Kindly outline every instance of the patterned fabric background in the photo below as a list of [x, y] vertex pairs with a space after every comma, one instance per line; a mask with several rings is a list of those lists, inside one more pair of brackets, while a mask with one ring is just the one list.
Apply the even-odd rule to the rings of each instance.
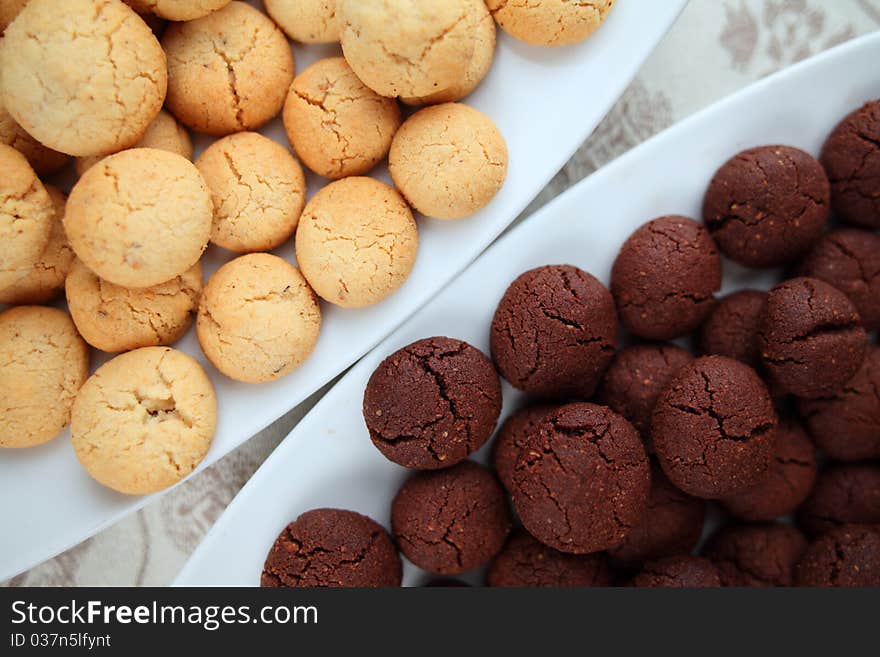
[[[880, 0], [693, 0], [612, 111], [566, 166], [522, 215], [526, 216], [593, 171], [654, 134], [703, 107], [772, 72], [846, 40], [880, 28]], [[322, 395], [325, 388], [227, 457], [150, 506], [70, 550], [5, 583], [9, 585], [162, 585], [170, 583], [216, 518], [271, 451]]]

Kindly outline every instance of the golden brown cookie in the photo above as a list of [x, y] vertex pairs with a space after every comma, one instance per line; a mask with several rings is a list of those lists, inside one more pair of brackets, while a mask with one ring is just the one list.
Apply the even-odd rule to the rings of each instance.
[[74, 254], [68, 243], [63, 226], [63, 219], [66, 200], [66, 195], [54, 186], [45, 185], [46, 190], [52, 200], [54, 211], [54, 217], [48, 242], [37, 262], [31, 267], [30, 271], [10, 285], [0, 290], [0, 302], [14, 305], [29, 304], [42, 304], [52, 300], [64, 286], [65, 279], [74, 259]]
[[149, 494], [170, 487], [191, 473], [206, 454], [211, 444], [217, 425], [217, 402], [211, 382], [199, 363], [185, 353], [166, 347], [144, 347], [118, 356], [104, 364], [85, 382], [75, 400], [71, 415], [71, 434], [74, 451], [81, 464], [96, 481], [118, 492], [135, 495]]
[[264, 0], [265, 9], [269, 15], [291, 39], [304, 43], [329, 43], [339, 41], [340, 30], [336, 10], [336, 0]]
[[283, 33], [267, 16], [243, 2], [233, 1], [218, 11], [197, 20], [170, 25], [161, 40], [167, 54], [169, 83], [167, 107], [180, 121], [196, 130], [220, 136], [244, 130], [256, 129], [278, 114], [294, 76], [293, 54]]
[[165, 55], [151, 30], [135, 12], [119, 0], [65, 0], [62, 12], [56, 0], [31, 0], [5, 32], [3, 54], [0, 64], [0, 100], [13, 118], [28, 133], [45, 146], [71, 155], [84, 156], [117, 151], [137, 142], [160, 109], [165, 97], [167, 80]]
[[514, 37], [529, 44], [544, 46], [559, 46], [571, 44], [584, 40], [600, 26], [613, 6], [615, 0], [597, 0], [573, 2], [568, 0], [485, 0], [488, 8], [501, 28]]
[[43, 176], [56, 172], [68, 162], [69, 158], [66, 154], [60, 153], [44, 146], [31, 137], [11, 116], [0, 101], [0, 143], [11, 146], [23, 154], [37, 174]]
[[30, 447], [51, 440], [68, 424], [72, 405], [78, 390], [88, 375], [89, 353], [85, 342], [81, 339], [67, 314], [57, 309], [38, 306], [19, 306], [0, 313], [0, 447], [13, 448]]
[[86, 172], [75, 185], [68, 200], [64, 223], [69, 241], [79, 259], [100, 277], [123, 287], [142, 288], [158, 285], [184, 273], [198, 261], [209, 240], [213, 215], [211, 195], [201, 175], [193, 164], [181, 156], [165, 151], [141, 148], [128, 150], [106, 157]]
[[343, 57], [320, 60], [298, 75], [291, 86], [284, 106], [283, 119], [288, 138], [299, 156], [310, 169], [320, 175], [334, 179], [366, 173], [387, 155], [393, 137], [401, 122], [399, 107], [395, 99], [382, 97], [361, 82]]
[[423, 96], [448, 88], [463, 78], [469, 66], [475, 47], [475, 17], [470, 0], [446, 0], [442, 2], [430, 2], [423, 0], [337, 0], [337, 10], [341, 28], [340, 38], [345, 58], [360, 79], [368, 86], [383, 96]]
[[101, 279], [77, 259], [66, 279], [65, 288], [68, 308], [80, 334], [92, 346], [103, 351], [114, 353], [149, 346], [171, 345], [183, 336], [191, 325], [197, 310], [202, 288], [202, 267], [198, 262], [182, 275], [153, 287], [137, 289], [125, 288]]
[[249, 383], [257, 383], [277, 379], [298, 368], [312, 352], [320, 331], [321, 315], [316, 298], [298, 270], [287, 262], [273, 255], [260, 253], [242, 256], [225, 264], [208, 280], [199, 308], [197, 323], [197, 335], [205, 355], [222, 372], [233, 379]]
[[48, 243], [55, 214], [55, 208], [51, 198], [24, 156], [11, 146], [0, 144], [0, 228], [0, 292], [29, 273], [40, 258]]
[[447, 103], [422, 109], [405, 121], [395, 136], [389, 154], [389, 170], [396, 187], [415, 209], [428, 216], [443, 219], [456, 219], [469, 216], [489, 203], [503, 185], [507, 173], [508, 155], [504, 139], [491, 119], [477, 110], [459, 103]]
[[228, 4], [231, 0], [123, 0], [137, 12], [142, 14], [151, 13], [167, 20], [176, 21], [188, 21], [200, 18], [220, 9]]
[[274, 141], [254, 132], [242, 132], [217, 140], [196, 160], [196, 166], [204, 177], [213, 198], [214, 218], [211, 239], [217, 245], [236, 252], [268, 251], [284, 243], [294, 233], [305, 202], [306, 184], [302, 169], [290, 151]]
[[418, 245], [418, 230], [409, 207], [395, 190], [373, 178], [349, 177], [329, 184], [315, 195], [304, 208], [296, 236], [296, 258], [305, 278], [319, 296], [337, 305], [345, 307], [362, 307], [377, 303], [399, 288], [407, 278], [415, 262]]

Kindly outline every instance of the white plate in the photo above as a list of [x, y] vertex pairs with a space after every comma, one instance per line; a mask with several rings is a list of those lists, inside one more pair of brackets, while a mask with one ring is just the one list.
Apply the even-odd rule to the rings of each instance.
[[[698, 217], [702, 196], [711, 175], [724, 160], [743, 148], [770, 143], [786, 143], [817, 153], [826, 135], [840, 118], [867, 99], [880, 97], [880, 32], [846, 44], [757, 83], [668, 130], [636, 148], [554, 200], [493, 246], [440, 294], [362, 360], [308, 414], [247, 483], [196, 550], [175, 583], [179, 585], [257, 585], [266, 553], [282, 527], [308, 509], [327, 506], [354, 509], [388, 525], [391, 499], [408, 472], [386, 460], [371, 443], [361, 413], [363, 391], [370, 374], [384, 357], [414, 340], [433, 335], [447, 335], [465, 340], [488, 353], [489, 326], [496, 305], [509, 283], [521, 272], [538, 265], [566, 263], [578, 265], [607, 283], [611, 265], [622, 242], [642, 223], [659, 215], [675, 213]], [[775, 279], [770, 273], [746, 272], [725, 262], [725, 292], [746, 285], [768, 288]], [[505, 383], [503, 416], [516, 407], [519, 395]], [[407, 562], [403, 583], [419, 584], [427, 577]], [[475, 458], [484, 460], [488, 451], [485, 447]]]
[[[414, 270], [401, 290], [373, 308], [354, 311], [323, 305], [324, 321], [316, 350], [301, 369], [276, 382], [255, 386], [233, 382], [208, 365], [192, 332], [176, 345], [205, 364], [216, 388], [219, 405], [219, 428], [211, 449], [199, 469], [211, 464], [288, 411], [363, 355], [424, 303], [477, 256], [519, 214], [569, 158], [602, 119], [683, 8], [687, 0], [642, 3], [631, 0], [618, 3], [602, 27], [582, 45], [558, 49], [528, 47], [499, 32], [499, 45], [492, 70], [476, 92], [465, 101], [492, 117], [507, 140], [511, 164], [505, 186], [489, 206], [471, 218], [456, 223], [419, 219], [420, 249]], [[0, 524], [4, 529], [0, 547], [0, 580], [4, 580], [68, 548], [149, 502], [153, 497], [125, 497], [94, 483], [77, 463], [66, 432], [46, 445], [26, 450], [3, 450], [0, 454]], [[339, 53], [337, 47], [306, 47], [294, 46], [298, 72], [317, 59]], [[205, 263], [207, 276], [231, 255], [212, 248]], [[287, 141], [279, 119], [261, 131], [286, 146]], [[275, 252], [294, 261], [292, 241]], [[309, 176], [309, 189], [313, 194], [323, 183], [315, 176]], [[205, 137], [196, 140], [196, 155], [211, 141]], [[381, 168], [372, 174], [388, 182], [387, 170]], [[94, 361], [93, 368], [107, 358]]]

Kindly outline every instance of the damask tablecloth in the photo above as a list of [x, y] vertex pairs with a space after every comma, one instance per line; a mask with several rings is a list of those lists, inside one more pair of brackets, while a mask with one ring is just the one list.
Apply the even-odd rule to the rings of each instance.
[[[593, 171], [654, 134], [707, 105], [776, 70], [859, 35], [880, 29], [880, 0], [693, 0], [606, 118], [561, 171], [522, 215], [526, 216]], [[164, 585], [171, 582], [216, 518], [271, 451], [325, 392], [325, 388], [222, 460], [137, 513], [62, 554], [9, 581], [8, 585]], [[665, 0], [617, 0], [621, 2], [659, 2]]]

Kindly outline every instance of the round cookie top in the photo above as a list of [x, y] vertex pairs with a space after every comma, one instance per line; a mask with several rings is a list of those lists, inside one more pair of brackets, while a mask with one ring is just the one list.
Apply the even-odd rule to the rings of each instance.
[[768, 295], [764, 317], [757, 339], [764, 367], [776, 386], [786, 392], [800, 397], [813, 398], [831, 395], [842, 388], [856, 373], [863, 362], [867, 346], [867, 337], [856, 309], [843, 292], [818, 279], [802, 277], [788, 280], [774, 287]]
[[118, 492], [134, 495], [148, 494], [168, 488], [192, 472], [208, 451], [216, 429], [217, 419], [216, 397], [210, 381], [198, 362], [182, 352], [166, 347], [145, 347], [117, 356], [100, 367], [83, 385], [73, 405], [71, 421], [71, 434], [74, 451], [81, 464], [96, 481]]
[[222, 372], [233, 379], [250, 383], [269, 381], [282, 377], [300, 366], [312, 352], [320, 332], [321, 313], [315, 296], [297, 269], [281, 258], [268, 254], [248, 254], [226, 263], [208, 280], [200, 302], [197, 321], [197, 335], [205, 355]]
[[710, 560], [700, 557], [686, 555], [678, 555], [646, 563], [641, 571], [631, 580], [630, 585], [637, 587], [681, 588], [720, 587], [721, 583], [718, 571]]
[[798, 509], [797, 518], [798, 525], [810, 534], [819, 535], [836, 527], [847, 523], [868, 524], [880, 524], [880, 465], [873, 463], [835, 464], [821, 472], [809, 497]]
[[320, 59], [297, 76], [290, 88], [284, 105], [283, 120], [288, 139], [306, 166], [320, 175], [333, 179], [365, 174], [387, 155], [394, 135], [401, 124], [400, 110], [396, 100], [380, 96], [360, 81], [343, 57]]
[[493, 558], [502, 548], [511, 526], [510, 512], [501, 486], [493, 475], [486, 469], [472, 461], [464, 461], [451, 468], [427, 472], [419, 472], [405, 482], [393, 500], [391, 512], [392, 533], [403, 554], [417, 566], [430, 572], [443, 575], [456, 574], [478, 567]]
[[820, 157], [831, 184], [831, 200], [835, 216], [848, 223], [871, 228], [880, 228], [880, 99], [866, 103], [843, 119], [834, 129], [825, 142]]
[[682, 336], [697, 328], [713, 308], [714, 294], [721, 287], [721, 260], [715, 244], [705, 228], [692, 219], [676, 215], [668, 215], [652, 220], [639, 228], [626, 240], [613, 264], [611, 275], [611, 291], [616, 303], [621, 322], [626, 329], [639, 337], [655, 340], [667, 340]]
[[481, 447], [494, 431], [502, 405], [500, 380], [492, 364], [482, 352], [465, 342], [445, 337], [433, 337], [417, 341], [388, 356], [371, 375], [364, 394], [363, 415], [374, 445], [390, 460], [406, 467], [430, 470], [453, 466]]
[[0, 312], [0, 448], [20, 448], [33, 446], [52, 440], [68, 424], [75, 396], [88, 375], [89, 355], [88, 349], [67, 314], [57, 309], [37, 306], [21, 306]]
[[396, 587], [401, 585], [402, 567], [399, 555], [387, 531], [372, 519], [352, 511], [324, 508], [305, 512], [287, 526], [277, 537], [266, 558], [260, 581], [262, 587], [294, 587], [298, 588], [329, 587]]
[[602, 23], [613, 6], [615, 0], [597, 0], [589, 2], [570, 2], [566, 0], [533, 0], [529, 2], [510, 2], [506, 0], [485, 0], [488, 8], [501, 28], [512, 36], [531, 45], [546, 46], [564, 46], [582, 41], [591, 35]]
[[65, 165], [69, 159], [67, 155], [48, 148], [36, 140], [23, 129], [12, 117], [0, 100], [0, 144], [5, 144], [11, 146], [23, 154], [37, 174], [41, 176], [49, 175], [57, 171]]
[[581, 554], [595, 552], [619, 545], [640, 519], [646, 507], [650, 485], [650, 467], [638, 433], [626, 420], [606, 407], [588, 403], [571, 403], [563, 406], [545, 418], [537, 432], [527, 436], [515, 468], [513, 478], [512, 500], [525, 528], [542, 543], [568, 553]]
[[62, 13], [54, 0], [31, 0], [4, 34], [4, 55], [0, 63], [0, 100], [23, 129], [44, 145], [70, 155], [85, 156], [116, 151], [134, 144], [161, 108], [166, 94], [167, 79], [165, 54], [152, 32], [134, 11], [119, 0], [66, 0]]
[[794, 569], [809, 544], [803, 534], [790, 524], [766, 524], [730, 526], [721, 530], [710, 539], [703, 554], [712, 561], [718, 570], [723, 586], [732, 587], [792, 586]]
[[202, 268], [199, 262], [178, 277], [152, 287], [134, 289], [122, 287], [101, 279], [77, 259], [68, 274], [65, 285], [68, 308], [79, 332], [90, 345], [106, 352], [121, 352], [148, 346], [170, 345], [182, 337], [190, 326], [197, 310], [202, 287]]
[[303, 274], [317, 294], [324, 299], [342, 307], [362, 307], [377, 303], [399, 288], [407, 278], [415, 262], [418, 246], [418, 233], [416, 223], [408, 206], [394, 189], [372, 178], [350, 177], [329, 184], [312, 197], [303, 211], [296, 233], [296, 257]]
[[880, 236], [871, 231], [855, 228], [840, 228], [831, 231], [822, 237], [801, 263], [798, 270], [799, 275], [815, 278], [830, 284], [844, 293], [856, 307], [864, 327], [868, 332], [880, 327]]
[[471, 107], [458, 103], [444, 103], [419, 110], [405, 121], [395, 135], [389, 153], [389, 171], [395, 185], [414, 208], [426, 216], [442, 219], [458, 219], [469, 216], [487, 205], [501, 189], [507, 174], [508, 153], [505, 141], [494, 122], [486, 115]]
[[255, 130], [279, 113], [294, 75], [294, 58], [284, 34], [269, 18], [256, 9], [242, 2], [234, 1], [213, 13], [195, 20], [169, 25], [161, 41], [168, 58], [168, 88], [167, 107], [180, 121], [198, 131], [220, 136], [244, 130]]
[[536, 431], [546, 416], [558, 407], [553, 404], [533, 404], [519, 409], [506, 419], [502, 425], [492, 443], [491, 462], [496, 474], [506, 490], [511, 491], [513, 487], [513, 475], [520, 452], [528, 436]]
[[880, 529], [875, 525], [843, 525], [826, 533], [809, 546], [795, 569], [795, 584], [799, 586], [822, 587], [880, 587]]
[[124, 287], [141, 288], [157, 285], [182, 274], [197, 262], [208, 243], [213, 215], [211, 196], [203, 178], [193, 164], [179, 155], [154, 149], [130, 149], [105, 158], [88, 170], [75, 185], [68, 200], [64, 222], [70, 244], [82, 262], [103, 279]]
[[291, 39], [304, 43], [327, 43], [338, 42], [340, 38], [340, 26], [336, 10], [337, 0], [264, 0], [265, 9], [268, 14]]
[[170, 21], [189, 21], [200, 18], [220, 9], [228, 4], [231, 0], [124, 0], [138, 13], [150, 13]]
[[811, 155], [792, 147], [775, 145], [757, 147], [740, 152], [724, 164], [714, 175], [703, 199], [703, 219], [722, 251], [733, 260], [749, 267], [770, 267], [790, 262], [806, 252], [820, 237], [828, 219], [830, 200], [829, 182], [822, 167]]
[[217, 140], [206, 149], [195, 163], [212, 194], [214, 213], [211, 241], [224, 248], [237, 252], [269, 251], [283, 244], [294, 232], [305, 204], [306, 184], [302, 168], [290, 152], [278, 143], [257, 133], [242, 132]]
[[51, 198], [24, 156], [11, 146], [0, 144], [0, 170], [4, 171], [0, 185], [0, 291], [11, 285], [28, 274], [39, 261], [49, 241], [55, 216], [55, 208]]
[[491, 354], [501, 373], [513, 386], [535, 396], [566, 398], [588, 398], [592, 396], [613, 357], [617, 341], [617, 318], [612, 297], [606, 288], [592, 275], [571, 265], [551, 265], [530, 270], [522, 274], [511, 283], [498, 305], [492, 321], [490, 336]]
[[337, 12], [341, 30], [340, 39], [345, 57], [359, 78], [377, 93], [387, 97], [424, 95], [447, 88], [461, 79], [468, 67], [475, 47], [475, 15], [469, 0], [447, 0], [443, 2], [427, 2], [423, 0], [337, 0]]
[[754, 290], [741, 290], [722, 297], [701, 327], [699, 335], [699, 346], [703, 354], [724, 356], [738, 360], [752, 367], [757, 367], [760, 363], [760, 350], [758, 344], [758, 335], [763, 319], [767, 296], [766, 292]]
[[755, 485], [766, 475], [772, 458], [777, 426], [777, 416], [765, 385], [753, 369], [738, 361], [720, 356], [704, 356], [683, 367], [659, 398], [652, 416], [652, 436], [656, 452], [663, 470], [675, 486], [694, 496], [711, 499], [726, 497]]
[[487, 585], [493, 587], [594, 587], [611, 586], [612, 574], [606, 555], [602, 553], [579, 555], [566, 554], [542, 544], [525, 531], [520, 529], [513, 532], [502, 550], [491, 563], [487, 573]]

